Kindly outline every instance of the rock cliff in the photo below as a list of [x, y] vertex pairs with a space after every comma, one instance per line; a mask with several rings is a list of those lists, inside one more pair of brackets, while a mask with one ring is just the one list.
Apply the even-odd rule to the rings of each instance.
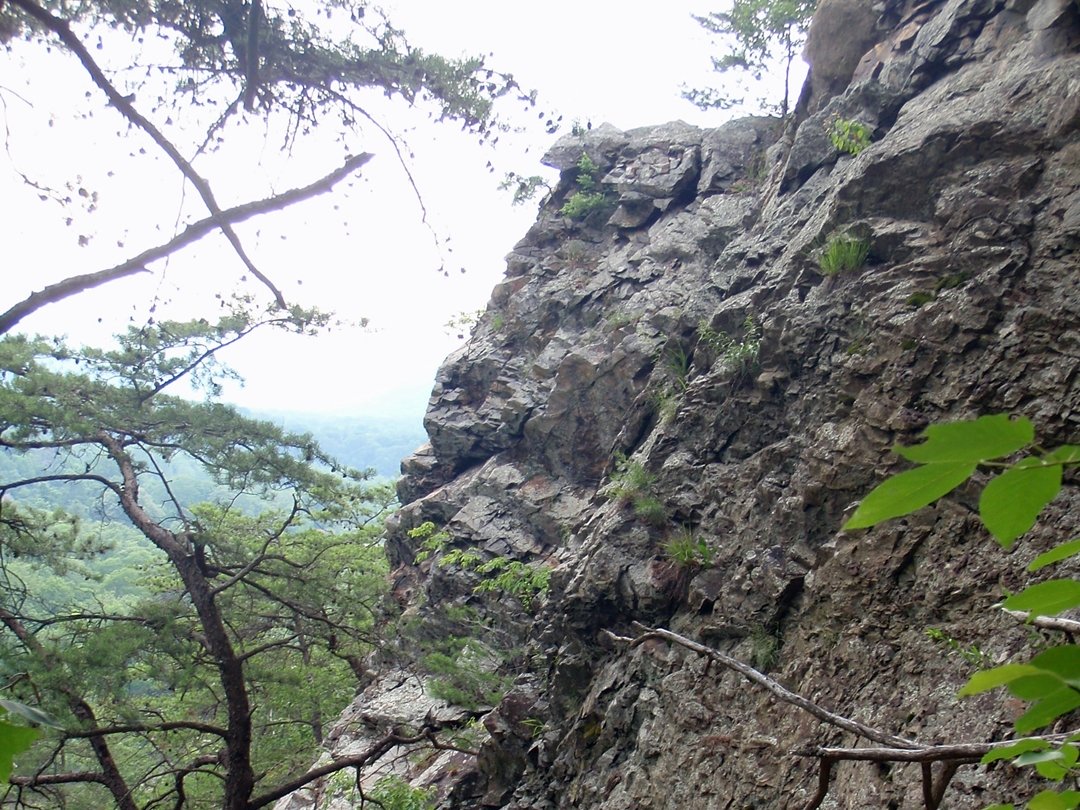
[[[970, 491], [868, 532], [839, 531], [855, 502], [900, 463], [888, 450], [934, 422], [999, 411], [1028, 415], [1048, 444], [1080, 440], [1080, 5], [1070, 0], [888, 0], [871, 4], [822, 0], [807, 49], [812, 71], [792, 122], [745, 118], [708, 131], [677, 123], [623, 132], [606, 125], [560, 139], [544, 159], [562, 174], [533, 227], [507, 258], [507, 271], [473, 337], [441, 367], [425, 421], [431, 442], [403, 463], [402, 509], [387, 538], [400, 610], [394, 676], [377, 675], [336, 729], [338, 750], [358, 749], [394, 721], [473, 716], [460, 747], [398, 768], [418, 783], [437, 786], [440, 808], [798, 808], [817, 790], [817, 761], [792, 753], [805, 745], [854, 744], [855, 740], [685, 649], [655, 640], [632, 648], [611, 636], [635, 636], [634, 622], [668, 628], [749, 664], [827, 708], [921, 742], [982, 742], [1007, 735], [1016, 710], [994, 693], [962, 701], [954, 695], [974, 667], [956, 648], [993, 663], [1022, 652], [1038, 640], [991, 605], [1024, 580], [1023, 566], [1037, 551], [1077, 533], [1080, 498], [1070, 486], [1015, 552], [1006, 555], [979, 528]], [[836, 768], [826, 808], [923, 808], [918, 764], [843, 763]], [[964, 765], [949, 783], [945, 807], [974, 808], [1008, 798], [1018, 779], [1010, 769]], [[827, 274], [820, 260], [841, 239], [867, 253], [854, 269]], [[842, 123], [859, 122], [869, 145], [842, 152], [829, 134]], [[598, 188], [580, 219], [562, 215], [566, 202]]]

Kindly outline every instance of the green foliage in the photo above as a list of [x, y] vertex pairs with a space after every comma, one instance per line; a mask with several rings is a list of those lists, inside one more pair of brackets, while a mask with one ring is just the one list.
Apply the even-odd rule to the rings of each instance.
[[834, 147], [842, 152], [857, 155], [870, 145], [872, 132], [870, 128], [857, 120], [845, 119], [835, 115], [827, 127], [828, 135]]
[[566, 201], [560, 210], [562, 215], [578, 221], [585, 219], [595, 212], [605, 209], [609, 204], [608, 196], [602, 191], [598, 189], [598, 167], [587, 154], [583, 153], [577, 165], [576, 189]]
[[[998, 472], [983, 488], [979, 501], [979, 517], [994, 539], [1007, 550], [1033, 526], [1039, 514], [1061, 490], [1064, 468], [1080, 466], [1080, 446], [1066, 445], [1048, 450], [1036, 445], [1034, 427], [1028, 419], [1001, 414], [928, 427], [922, 444], [894, 447], [895, 452], [920, 466], [894, 475], [879, 485], [863, 501], [843, 528], [864, 528], [892, 518], [904, 516], [933, 502], [970, 479], [980, 467]], [[959, 692], [962, 697], [1004, 687], [1012, 696], [1030, 705], [1013, 723], [1017, 734], [1028, 734], [1048, 726], [1080, 706], [1080, 646], [1070, 643], [1048, 647], [1026, 663], [1010, 663], [976, 672]], [[1061, 742], [1025, 740], [993, 750], [983, 758], [984, 763], [1011, 757], [1017, 766], [1034, 766], [1043, 777], [1057, 781], [1077, 773], [1077, 734]], [[1034, 584], [1003, 601], [1004, 608], [1026, 612], [1031, 616], [1054, 614], [1080, 605], [1080, 582], [1069, 577]], [[1080, 793], [1046, 790], [1028, 800], [1027, 808], [1077, 807]], [[1033, 571], [1080, 555], [1080, 538], [1074, 539], [1038, 556], [1029, 567]]]
[[631, 505], [636, 515], [646, 522], [655, 525], [662, 525], [667, 519], [666, 506], [651, 492], [656, 479], [644, 467], [642, 463], [620, 454], [616, 458], [615, 470], [603, 491], [606, 497], [624, 504]]
[[[0, 785], [6, 785], [12, 773], [14, 758], [27, 750], [41, 734], [37, 726], [43, 725], [56, 727], [49, 716], [37, 709], [15, 701], [0, 700]], [[16, 717], [32, 725], [16, 724], [8, 721]]]
[[749, 634], [750, 652], [750, 661], [753, 667], [762, 672], [767, 672], [775, 666], [779, 659], [780, 647], [780, 639], [776, 633], [761, 625], [754, 626]]
[[436, 791], [434, 787], [426, 789], [414, 788], [406, 781], [397, 776], [388, 776], [379, 780], [368, 795], [369, 800], [380, 804], [383, 810], [431, 810], [435, 807]]
[[662, 526], [667, 520], [667, 510], [662, 501], [651, 495], [640, 495], [633, 500], [633, 510], [636, 516], [648, 524], [655, 526]]
[[[694, 18], [706, 31], [719, 37], [725, 55], [711, 59], [716, 72], [742, 71], [760, 83], [778, 60], [784, 62], [784, 93], [779, 112], [786, 117], [790, 107], [790, 66], [805, 39], [811, 17], [816, 6], [816, 0], [733, 0], [730, 11], [714, 12]], [[747, 95], [734, 93], [729, 89], [684, 89], [683, 96], [702, 109], [718, 108], [726, 109], [744, 102]]]
[[[300, 311], [255, 313], [236, 310], [218, 322], [167, 322], [129, 330], [112, 349], [71, 349], [60, 341], [7, 335], [0, 339], [0, 446], [29, 464], [49, 447], [45, 469], [5, 464], [0, 515], [0, 672], [20, 674], [12, 682], [12, 696], [42, 707], [66, 730], [90, 724], [134, 726], [140, 733], [108, 735], [107, 745], [138, 805], [157, 802], [175, 784], [176, 768], [213, 748], [230, 752], [185, 781], [190, 807], [220, 805], [221, 786], [248, 763], [270, 786], [302, 771], [322, 733], [322, 718], [332, 718], [351, 697], [357, 667], [374, 643], [374, 609], [385, 587], [385, 560], [377, 541], [381, 518], [394, 497], [390, 487], [368, 487], [364, 474], [338, 465], [309, 435], [295, 434], [213, 402], [174, 397], [167, 392], [181, 380], [191, 379], [211, 398], [231, 372], [214, 361], [215, 352], [264, 324], [305, 332], [320, 321]], [[20, 760], [25, 773], [48, 775], [57, 769], [93, 772], [102, 765], [96, 749], [62, 731], [44, 736]], [[96, 489], [98, 502], [119, 503], [121, 508], [79, 518], [22, 504], [40, 483]], [[192, 504], [173, 472], [183, 463], [200, 467], [222, 496], [221, 504]], [[74, 806], [89, 787], [62, 788]], [[266, 497], [259, 512], [238, 508], [261, 497]]]
[[821, 251], [818, 257], [819, 266], [823, 274], [827, 276], [834, 276], [844, 272], [855, 272], [864, 266], [869, 254], [870, 244], [868, 240], [850, 236], [840, 235], [832, 238]]
[[691, 531], [687, 530], [677, 534], [662, 545], [666, 555], [670, 560], [679, 565], [688, 568], [710, 567], [714, 559], [713, 552], [704, 539], [696, 536]]
[[[894, 452], [922, 466], [894, 475], [869, 494], [845, 525], [845, 529], [865, 528], [888, 519], [907, 514], [928, 505], [966, 481], [980, 464], [994, 463], [1001, 468], [1000, 460], [1032, 446], [1035, 431], [1030, 421], [1023, 417], [1011, 419], [1004, 413], [969, 421], [932, 425], [925, 431], [926, 441], [919, 445], [894, 447]], [[1050, 452], [1035, 452], [1006, 467], [1006, 473], [991, 481], [980, 498], [979, 516], [998, 542], [1007, 548], [1033, 525], [1038, 513], [1060, 490], [1063, 466], [1080, 464], [1080, 447], [1067, 445]]]
[[429, 682], [429, 689], [432, 695], [451, 704], [474, 710], [484, 706], [490, 707], [498, 704], [509, 687], [510, 679], [497, 673], [499, 657], [495, 652], [477, 640], [470, 638], [450, 637], [440, 642], [436, 650], [425, 655], [422, 661], [423, 667], [435, 676]]
[[684, 393], [689, 383], [689, 374], [691, 362], [691, 357], [677, 340], [668, 340], [665, 346], [663, 354], [663, 364], [671, 383], [679, 394]]
[[929, 627], [925, 631], [926, 636], [932, 641], [959, 655], [967, 662], [977, 667], [984, 666], [990, 662], [989, 656], [975, 643], [966, 646], [940, 628]]
[[446, 549], [451, 537], [445, 530], [439, 530], [430, 520], [407, 533], [412, 538], [422, 539], [421, 550], [414, 556], [417, 563], [439, 554], [437, 564], [444, 567], [453, 566], [474, 571], [484, 578], [473, 590], [477, 593], [505, 594], [515, 598], [527, 609], [532, 606], [536, 598], [545, 595], [549, 589], [550, 569], [542, 564], [530, 564], [500, 556], [496, 556], [486, 560], [480, 552], [470, 549]]
[[444, 551], [450, 539], [449, 533], [444, 530], [439, 530], [433, 522], [427, 521], [407, 532], [408, 538], [421, 540], [420, 549], [414, 556], [414, 562], [420, 563], [428, 559], [433, 555]]
[[[362, 117], [352, 92], [369, 88], [408, 103], [430, 105], [434, 117], [457, 122], [486, 141], [499, 131], [493, 115], [493, 102], [504, 95], [530, 101], [511, 76], [492, 71], [481, 57], [450, 59], [410, 46], [403, 32], [373, 4], [331, 3], [310, 12], [264, 3], [257, 31], [249, 32], [250, 18], [237, 8], [203, 1], [178, 4], [104, 0], [63, 7], [63, 17], [75, 27], [98, 24], [129, 32], [133, 40], [168, 35], [176, 50], [169, 70], [203, 75], [204, 81], [176, 83], [172, 105], [219, 103], [223, 109], [242, 86], [246, 109], [263, 113], [279, 108], [312, 125], [328, 116], [349, 127]], [[30, 32], [29, 18], [9, 6], [0, 6], [0, 40]], [[258, 71], [249, 71], [246, 56], [251, 41], [258, 41]]]
[[505, 593], [516, 598], [526, 607], [530, 606], [536, 597], [547, 593], [549, 589], [551, 569], [542, 565], [530, 565], [519, 561], [497, 556], [476, 566], [476, 572], [487, 576], [474, 590], [478, 593], [492, 592], [501, 594]]
[[512, 205], [517, 206], [533, 200], [541, 190], [550, 190], [550, 186], [544, 178], [538, 175], [524, 176], [514, 172], [508, 172], [498, 187], [502, 191], [512, 191]]
[[761, 346], [761, 326], [751, 313], [744, 318], [741, 337], [714, 330], [705, 318], [698, 323], [697, 332], [699, 340], [720, 359], [739, 374], [747, 373], [756, 367]]

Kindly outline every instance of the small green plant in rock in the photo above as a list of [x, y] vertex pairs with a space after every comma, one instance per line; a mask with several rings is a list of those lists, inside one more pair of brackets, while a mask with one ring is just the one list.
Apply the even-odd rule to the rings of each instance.
[[688, 386], [691, 357], [678, 341], [669, 340], [665, 346], [663, 354], [663, 364], [671, 382], [678, 393], [683, 393]]
[[605, 319], [605, 322], [609, 328], [616, 330], [632, 324], [638, 320], [640, 316], [633, 313], [621, 311], [611, 312]]
[[665, 386], [663, 389], [655, 394], [653, 398], [653, 402], [659, 423], [663, 425], [671, 424], [675, 419], [677, 415], [680, 402], [680, 397], [675, 391]]
[[940, 628], [928, 627], [925, 631], [926, 636], [932, 641], [958, 654], [971, 665], [980, 668], [986, 667], [993, 662], [990, 658], [977, 644], [973, 643], [965, 647], [963, 644]]
[[433, 522], [427, 521], [419, 526], [408, 531], [407, 535], [412, 539], [421, 540], [420, 549], [414, 556], [414, 562], [419, 563], [425, 561], [434, 554], [442, 552], [445, 548], [450, 539], [449, 533], [444, 530], [439, 530]]
[[871, 144], [871, 131], [869, 127], [859, 121], [835, 116], [830, 123], [827, 130], [830, 140], [836, 149], [842, 152], [857, 155]]
[[542, 565], [532, 565], [500, 556], [489, 560], [477, 566], [475, 571], [487, 577], [473, 590], [478, 593], [494, 592], [508, 594], [518, 599], [525, 608], [530, 607], [535, 598], [544, 594], [549, 590], [551, 569]]
[[710, 567], [713, 563], [713, 553], [704, 539], [694, 535], [691, 531], [687, 530], [679, 533], [663, 544], [663, 548], [666, 555], [671, 561], [681, 566], [689, 568]]
[[595, 211], [602, 209], [607, 205], [607, 197], [603, 192], [598, 190], [598, 167], [587, 154], [583, 154], [577, 165], [578, 171], [576, 182], [577, 190], [569, 197], [560, 210], [561, 214], [575, 220], [583, 220]]
[[636, 498], [647, 494], [651, 489], [654, 483], [654, 477], [646, 470], [641, 462], [629, 459], [624, 454], [617, 454], [616, 459], [615, 469], [605, 490], [607, 497], [625, 503], [630, 503]]
[[431, 810], [435, 807], [436, 792], [434, 788], [425, 789], [414, 788], [405, 780], [396, 776], [388, 776], [379, 780], [368, 796], [372, 803], [376, 803], [386, 810]]
[[754, 668], [762, 672], [768, 672], [779, 661], [780, 641], [775, 632], [771, 632], [764, 626], [758, 625], [753, 628], [748, 636], [750, 645], [750, 659]]
[[761, 338], [761, 327], [752, 314], [748, 314], [743, 323], [743, 336], [739, 338], [713, 329], [705, 318], [700, 321], [697, 329], [699, 340], [727, 364], [740, 372], [749, 371], [756, 366], [760, 350]]
[[667, 509], [657, 497], [650, 495], [636, 497], [633, 502], [633, 509], [636, 516], [647, 523], [656, 526], [662, 526], [667, 520]]
[[840, 235], [832, 237], [819, 255], [818, 262], [822, 273], [827, 276], [834, 276], [844, 272], [852, 272], [860, 269], [864, 266], [869, 254], [870, 244], [868, 240], [846, 235]]
[[522, 720], [521, 722], [530, 732], [531, 737], [535, 739], [547, 731], [547, 725], [543, 720], [533, 717]]
[[636, 515], [643, 520], [654, 525], [660, 525], [667, 520], [666, 510], [662, 502], [653, 495], [654, 477], [646, 470], [641, 462], [631, 460], [619, 453], [616, 458], [615, 470], [603, 493], [609, 498], [632, 506]]

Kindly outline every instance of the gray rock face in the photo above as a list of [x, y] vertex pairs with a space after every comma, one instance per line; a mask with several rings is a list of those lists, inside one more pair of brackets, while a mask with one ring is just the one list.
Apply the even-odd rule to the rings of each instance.
[[[932, 627], [1000, 662], [1028, 649], [1029, 633], [989, 606], [1024, 580], [1023, 565], [1040, 550], [1077, 534], [1080, 497], [1069, 487], [1014, 554], [1005, 555], [980, 531], [969, 492], [859, 535], [839, 531], [854, 504], [900, 462], [888, 450], [934, 422], [1005, 410], [1030, 417], [1047, 445], [1080, 439], [1080, 8], [1058, 0], [944, 0], [875, 6], [874, 37], [847, 84], [837, 78], [814, 111], [783, 132], [770, 120], [736, 121], [709, 132], [675, 124], [624, 133], [606, 126], [560, 140], [544, 159], [564, 176], [536, 224], [508, 257], [508, 270], [472, 340], [440, 370], [426, 421], [432, 444], [403, 464], [402, 509], [387, 540], [403, 606], [433, 635], [464, 632], [454, 616], [469, 608], [472, 627], [514, 681], [500, 705], [483, 719], [484, 739], [459, 781], [440, 774], [440, 808], [793, 808], [805, 806], [817, 785], [816, 762], [791, 753], [804, 745], [855, 743], [684, 650], [653, 641], [631, 649], [605, 643], [604, 629], [631, 636], [633, 621], [670, 628], [767, 670], [779, 681], [827, 707], [893, 733], [930, 741], [986, 741], [1006, 734], [1013, 712], [995, 693], [959, 702], [954, 695], [972, 667], [925, 634]], [[474, 592], [480, 574], [416, 556], [420, 542], [406, 532], [427, 519], [447, 529], [451, 548], [550, 570], [550, 592], [536, 602]], [[837, 769], [827, 806], [852, 810], [923, 807], [918, 765], [843, 764]], [[559, 214], [582, 153], [589, 154], [618, 205], [611, 221], [574, 223]], [[967, 765], [951, 781], [945, 806], [972, 809], [1023, 795], [1015, 771]], [[836, 233], [860, 234], [870, 242], [869, 262], [857, 271], [825, 278], [816, 253]], [[833, 114], [862, 121], [874, 131], [871, 145], [855, 157], [837, 152], [823, 131]], [[708, 543], [711, 565], [680, 565], [664, 549], [686, 532]], [[627, 463], [643, 474], [627, 492]]]

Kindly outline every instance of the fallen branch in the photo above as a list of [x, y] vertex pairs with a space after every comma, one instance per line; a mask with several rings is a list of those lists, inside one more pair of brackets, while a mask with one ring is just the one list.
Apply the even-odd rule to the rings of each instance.
[[[635, 638], [619, 636], [609, 631], [603, 631], [608, 639], [634, 648], [651, 639], [659, 639], [684, 647], [744, 676], [748, 680], [765, 689], [780, 700], [803, 710], [825, 723], [878, 743], [884, 747], [830, 747], [808, 746], [792, 750], [795, 756], [819, 758], [818, 786], [815, 793], [803, 810], [816, 810], [823, 802], [828, 792], [834, 765], [840, 761], [859, 761], [920, 763], [923, 800], [926, 810], [937, 810], [952, 777], [961, 765], [978, 763], [984, 755], [997, 748], [1009, 746], [1021, 741], [1017, 739], [983, 743], [940, 745], [924, 745], [914, 740], [890, 734], [837, 714], [790, 690], [752, 667], [717, 650], [668, 630], [648, 627], [635, 623], [633, 627], [641, 633]], [[1052, 742], [1066, 741], [1073, 732], [1030, 738]], [[942, 763], [935, 776], [934, 763]]]

